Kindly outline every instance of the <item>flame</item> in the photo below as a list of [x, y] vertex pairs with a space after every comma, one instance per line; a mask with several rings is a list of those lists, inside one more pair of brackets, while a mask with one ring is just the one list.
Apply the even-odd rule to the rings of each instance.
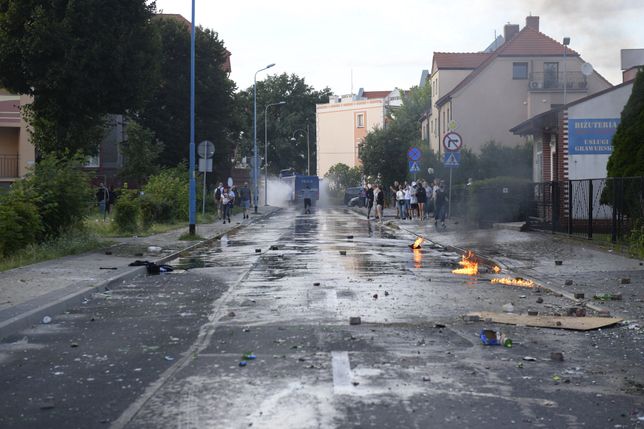
[[501, 272], [501, 268], [497, 266], [494, 266], [492, 269], [493, 272], [498, 274], [499, 273]]
[[413, 249], [417, 249], [421, 248], [421, 244], [425, 241], [424, 240], [422, 237], [418, 237], [410, 247]]
[[422, 251], [418, 248], [413, 248], [413, 253], [414, 267], [418, 269], [418, 268], [422, 268]]
[[460, 274], [471, 275], [473, 276], [478, 274], [478, 262], [474, 261], [475, 256], [473, 252], [469, 251], [464, 255], [459, 263], [463, 268], [455, 269], [451, 272], [455, 274]]
[[526, 287], [530, 288], [534, 287], [534, 281], [524, 279], [520, 277], [513, 278], [507, 277], [505, 278], [495, 278], [491, 279], [491, 283], [497, 283], [507, 285]]

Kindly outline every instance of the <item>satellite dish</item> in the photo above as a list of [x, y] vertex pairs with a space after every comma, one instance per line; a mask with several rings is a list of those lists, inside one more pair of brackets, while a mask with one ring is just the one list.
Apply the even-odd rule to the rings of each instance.
[[584, 76], [590, 76], [593, 72], [593, 66], [589, 63], [584, 63], [581, 67], [581, 71]]

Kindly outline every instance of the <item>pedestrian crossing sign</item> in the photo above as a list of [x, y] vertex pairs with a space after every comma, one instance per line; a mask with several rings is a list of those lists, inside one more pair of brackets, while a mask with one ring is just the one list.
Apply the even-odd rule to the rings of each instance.
[[459, 167], [460, 163], [461, 153], [459, 152], [447, 152], [445, 153], [444, 154], [444, 166], [448, 168], [455, 168]]
[[412, 173], [419, 172], [420, 170], [420, 166], [418, 161], [414, 161], [410, 160], [409, 163], [409, 171]]

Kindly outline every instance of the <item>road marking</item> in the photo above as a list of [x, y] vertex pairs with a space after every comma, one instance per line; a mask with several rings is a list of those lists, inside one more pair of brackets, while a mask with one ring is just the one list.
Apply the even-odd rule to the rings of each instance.
[[352, 375], [348, 353], [347, 351], [331, 351], [332, 361], [332, 368], [333, 376], [334, 394], [350, 394], [352, 391]]
[[327, 307], [331, 313], [335, 314], [337, 311], [337, 292], [334, 290], [327, 290], [326, 293], [326, 297]]

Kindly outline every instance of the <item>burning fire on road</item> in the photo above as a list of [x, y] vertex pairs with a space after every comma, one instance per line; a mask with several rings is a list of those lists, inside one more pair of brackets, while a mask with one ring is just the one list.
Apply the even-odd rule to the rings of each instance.
[[410, 245], [410, 248], [415, 249], [419, 249], [421, 248], [421, 244], [425, 241], [424, 240], [422, 237], [418, 237], [414, 242], [414, 243]]
[[524, 279], [520, 277], [512, 278], [507, 277], [505, 278], [495, 278], [491, 279], [491, 283], [494, 283], [515, 286], [526, 287], [531, 288], [535, 287], [535, 286], [533, 281]]
[[475, 259], [475, 254], [469, 250], [465, 255], [463, 255], [461, 260], [458, 264], [462, 266], [462, 268], [452, 270], [452, 273], [456, 274], [460, 274], [469, 275], [473, 276], [478, 274], [478, 263]]

